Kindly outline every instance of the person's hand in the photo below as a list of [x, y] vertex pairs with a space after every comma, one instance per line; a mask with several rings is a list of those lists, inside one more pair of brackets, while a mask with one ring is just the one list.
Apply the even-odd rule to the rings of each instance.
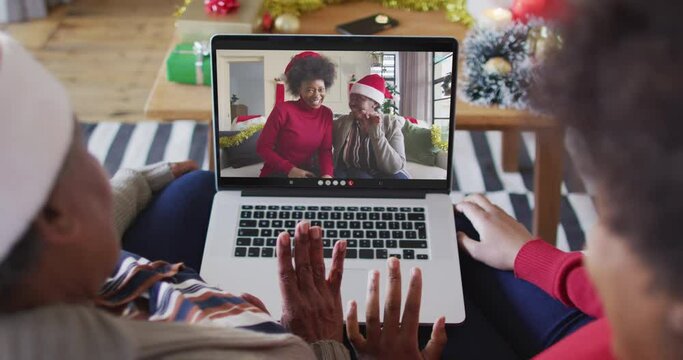
[[249, 293], [241, 293], [240, 298], [250, 304], [256, 307], [265, 313], [270, 315], [270, 313], [267, 309], [264, 303], [257, 297]]
[[198, 165], [195, 161], [191, 160], [187, 160], [181, 162], [171, 163], [170, 165], [171, 171], [174, 177], [177, 178], [185, 174], [199, 169]]
[[359, 120], [360, 129], [363, 134], [367, 134], [371, 129], [380, 125], [381, 121], [381, 115], [376, 112], [371, 112], [361, 111], [361, 117]]
[[334, 246], [332, 258], [332, 263], [329, 275], [325, 277], [325, 266], [323, 256], [322, 231], [320, 227], [312, 227], [306, 222], [302, 222], [297, 225], [295, 232], [294, 251], [294, 267], [292, 261], [291, 239], [288, 233], [284, 232], [279, 235], [277, 245], [277, 253], [281, 293], [283, 299], [281, 323], [286, 329], [310, 343], [322, 340], [335, 340], [339, 342], [343, 342], [343, 314], [340, 291], [343, 269], [343, 264], [346, 251], [346, 241], [338, 241]]
[[290, 178], [309, 178], [316, 177], [314, 176], [316, 175], [311, 172], [301, 169], [297, 167], [294, 167], [289, 171], [288, 176]]
[[369, 123], [369, 124], [377, 126], [381, 123], [381, 114], [377, 113], [379, 112], [364, 112], [365, 119], [367, 119]]
[[324, 175], [320, 178], [329, 179], [333, 178], [332, 177], [331, 175]]
[[357, 305], [355, 301], [350, 301], [347, 316], [346, 328], [349, 339], [359, 359], [439, 359], [447, 340], [445, 328], [445, 318], [441, 317], [434, 323], [430, 340], [422, 352], [418, 347], [418, 334], [422, 284], [421, 270], [417, 268], [412, 268], [412, 275], [402, 318], [400, 317], [401, 301], [401, 277], [399, 260], [393, 257], [388, 260], [389, 281], [384, 310], [384, 319], [382, 327], [379, 321], [379, 273], [375, 271], [371, 272], [368, 282], [368, 289], [366, 309], [366, 337], [360, 334], [357, 316]]
[[462, 232], [458, 232], [458, 241], [461, 247], [475, 259], [500, 270], [513, 270], [515, 259], [519, 251], [525, 243], [532, 239], [532, 235], [524, 226], [480, 194], [476, 194], [467, 197], [455, 206], [456, 210], [463, 213], [471, 222], [474, 227], [479, 233], [480, 241], [475, 241]]

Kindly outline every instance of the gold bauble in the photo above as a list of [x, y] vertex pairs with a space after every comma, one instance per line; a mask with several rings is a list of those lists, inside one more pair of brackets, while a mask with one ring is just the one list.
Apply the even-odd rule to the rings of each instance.
[[277, 17], [274, 22], [274, 28], [275, 32], [279, 33], [290, 34], [297, 33], [300, 28], [300, 23], [299, 19], [295, 15], [289, 14], [282, 14]]
[[512, 66], [509, 61], [502, 57], [493, 57], [486, 62], [483, 66], [484, 70], [487, 74], [492, 74], [499, 75], [503, 76], [509, 74], [512, 70]]

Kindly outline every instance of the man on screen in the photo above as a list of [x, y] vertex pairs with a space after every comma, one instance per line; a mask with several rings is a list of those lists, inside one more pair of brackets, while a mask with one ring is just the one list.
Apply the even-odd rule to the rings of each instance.
[[354, 178], [361, 179], [376, 178], [409, 179], [409, 175], [405, 169], [406, 161], [404, 139], [401, 127], [402, 123], [393, 115], [382, 115], [379, 111], [385, 98], [391, 98], [391, 94], [387, 91], [384, 79], [380, 75], [372, 74], [362, 78], [351, 87], [349, 97], [350, 114], [340, 117], [334, 124], [333, 136], [335, 176], [339, 178]]

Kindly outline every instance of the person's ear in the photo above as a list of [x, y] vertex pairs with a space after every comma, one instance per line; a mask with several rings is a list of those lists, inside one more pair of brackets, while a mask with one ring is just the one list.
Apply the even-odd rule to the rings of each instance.
[[683, 301], [679, 300], [674, 302], [673, 307], [669, 311], [669, 317], [668, 315], [670, 329], [679, 337], [683, 337]]
[[45, 242], [56, 244], [61, 244], [71, 242], [78, 233], [79, 229], [75, 214], [70, 206], [70, 202], [59, 183], [53, 190], [46, 203], [37, 215], [34, 221], [34, 225]]

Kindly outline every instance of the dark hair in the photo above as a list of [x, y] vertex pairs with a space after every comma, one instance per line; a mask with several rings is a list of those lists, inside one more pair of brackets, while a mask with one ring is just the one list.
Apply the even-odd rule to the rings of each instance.
[[319, 57], [309, 57], [293, 60], [292, 66], [286, 75], [287, 90], [294, 96], [299, 96], [300, 88], [303, 82], [314, 80], [322, 80], [324, 83], [326, 88], [330, 88], [334, 81], [336, 74], [335, 66], [330, 60], [323, 56]]
[[581, 169], [598, 187], [600, 201], [606, 205], [601, 217], [610, 229], [621, 236], [648, 267], [654, 271], [658, 287], [677, 297], [683, 297], [683, 242], [679, 225], [683, 217], [683, 85], [683, 23], [680, 19], [680, 3], [664, 0], [586, 0], [576, 3], [562, 30], [563, 48], [549, 58], [539, 77], [539, 87], [535, 92], [538, 106], [552, 114], [569, 129], [580, 144], [571, 148], [578, 157]]
[[[27, 273], [32, 262], [36, 261], [42, 249], [42, 243], [35, 227], [31, 226], [14, 245], [6, 258], [0, 264], [0, 294], [11, 294], [20, 281]], [[0, 299], [0, 310], [8, 299]]]

